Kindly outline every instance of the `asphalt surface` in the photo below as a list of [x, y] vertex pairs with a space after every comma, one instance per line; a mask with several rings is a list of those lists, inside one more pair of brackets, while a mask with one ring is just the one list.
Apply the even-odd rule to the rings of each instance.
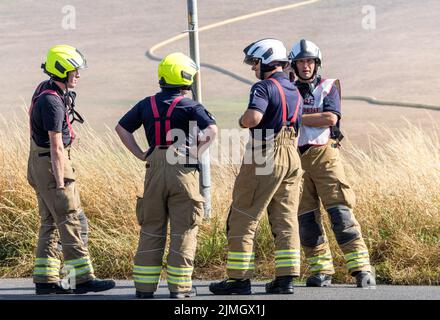
[[[325, 288], [307, 288], [302, 285], [298, 285], [295, 289], [295, 294], [291, 295], [265, 295], [264, 282], [256, 282], [252, 284], [252, 289], [253, 295], [245, 296], [215, 296], [210, 293], [208, 289], [209, 281], [194, 281], [193, 285], [197, 288], [198, 296], [187, 300], [440, 300], [440, 286], [402, 286], [380, 285], [373, 289], [367, 289], [357, 288], [352, 285], [335, 285]], [[129, 280], [118, 280], [115, 288], [109, 291], [101, 293], [90, 293], [82, 295], [68, 295], [36, 296], [34, 293], [34, 286], [31, 279], [0, 279], [0, 300], [130, 300], [135, 299], [133, 282]], [[155, 296], [156, 299], [168, 299], [169, 293], [165, 282], [161, 282], [158, 290]]]

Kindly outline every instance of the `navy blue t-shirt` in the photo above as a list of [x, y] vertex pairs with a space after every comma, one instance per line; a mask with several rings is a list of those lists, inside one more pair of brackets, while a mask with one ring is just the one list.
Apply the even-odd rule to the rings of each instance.
[[[256, 127], [250, 129], [253, 137], [256, 129], [263, 129], [262, 135], [262, 139], [266, 139], [266, 129], [274, 129], [275, 136], [282, 128], [282, 107], [281, 96], [277, 87], [271, 80], [266, 79], [258, 82], [252, 86], [248, 108], [249, 109], [257, 110], [263, 114], [261, 121]], [[294, 126], [297, 132], [301, 122], [302, 106], [302, 99], [297, 89], [293, 83], [289, 81], [288, 76], [283, 72], [278, 72], [271, 75], [271, 77], [277, 80], [284, 90], [286, 98], [287, 110], [287, 121], [291, 120], [295, 112], [296, 106], [298, 105], [297, 119], [294, 124]]]
[[[70, 131], [66, 119], [66, 107], [63, 100], [64, 95], [62, 90], [51, 80], [47, 80], [42, 83], [39, 92], [46, 90], [52, 90], [57, 92], [59, 96], [48, 94], [44, 94], [37, 99], [33, 107], [31, 117], [32, 137], [36, 144], [41, 147], [48, 148], [50, 147], [50, 141], [48, 131], [58, 132], [62, 132], [62, 140], [65, 147], [71, 143]], [[39, 95], [36, 91], [34, 94]]]
[[[209, 112], [199, 103], [189, 98], [184, 98], [178, 102], [171, 115], [170, 120], [170, 129], [180, 129], [185, 133], [186, 141], [186, 145], [190, 145], [196, 139], [190, 127], [190, 121], [194, 121], [199, 130], [203, 130], [210, 125], [215, 124], [215, 120]], [[155, 135], [155, 123], [149, 96], [140, 101], [120, 119], [119, 124], [126, 130], [131, 133], [143, 126], [144, 128], [148, 143], [150, 147], [156, 146]], [[162, 91], [156, 94], [156, 100], [157, 108], [161, 119], [161, 144], [165, 144], [165, 119], [167, 111], [174, 99], [180, 95], [179, 90], [169, 89], [162, 89]]]

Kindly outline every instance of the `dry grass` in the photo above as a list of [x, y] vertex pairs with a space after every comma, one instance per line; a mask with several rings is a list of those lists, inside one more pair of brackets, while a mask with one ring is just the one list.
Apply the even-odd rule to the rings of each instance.
[[[372, 144], [371, 151], [365, 152], [352, 147], [343, 147], [348, 178], [353, 184], [357, 197], [356, 216], [360, 223], [375, 266], [378, 279], [381, 283], [408, 284], [440, 284], [440, 141], [435, 133], [430, 135], [408, 124], [408, 128], [399, 132], [388, 132], [388, 141], [384, 144]], [[90, 128], [84, 126], [80, 132], [81, 137], [73, 153], [73, 161], [78, 173], [82, 202], [91, 226], [90, 250], [97, 273], [100, 277], [127, 278], [131, 276], [132, 260], [136, 248], [139, 230], [134, 213], [135, 195], [142, 192], [144, 165], [124, 150], [112, 130], [105, 135], [96, 136]], [[15, 119], [2, 119], [0, 123], [0, 236], [0, 277], [29, 277], [32, 272], [33, 251], [36, 244], [39, 220], [34, 192], [27, 183], [26, 174], [29, 141], [27, 122]], [[212, 167], [213, 183], [212, 194], [213, 218], [200, 227], [195, 278], [220, 278], [225, 275], [226, 241], [224, 224], [230, 202], [236, 168], [230, 165]], [[264, 219], [258, 232], [256, 244], [257, 269], [256, 276], [260, 278], [270, 278], [273, 274], [272, 236], [266, 219]], [[341, 253], [329, 231], [337, 272], [334, 278], [338, 281], [350, 281], [346, 274]]]

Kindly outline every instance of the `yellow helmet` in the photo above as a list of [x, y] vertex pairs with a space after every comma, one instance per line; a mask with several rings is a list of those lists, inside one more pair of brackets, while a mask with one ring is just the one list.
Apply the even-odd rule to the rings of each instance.
[[85, 59], [83, 55], [74, 47], [67, 45], [57, 45], [49, 49], [46, 59], [45, 63], [41, 66], [45, 72], [51, 76], [61, 80], [67, 79], [67, 73], [75, 70], [80, 69], [87, 68], [87, 64]]
[[158, 73], [159, 83], [161, 87], [190, 87], [194, 80], [194, 75], [198, 72], [198, 68], [196, 64], [192, 59], [180, 52], [168, 54], [159, 64], [158, 69]]

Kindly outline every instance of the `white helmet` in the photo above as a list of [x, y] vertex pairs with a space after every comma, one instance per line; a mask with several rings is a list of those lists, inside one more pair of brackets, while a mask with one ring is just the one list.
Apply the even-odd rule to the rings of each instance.
[[317, 45], [310, 41], [303, 39], [301, 39], [298, 43], [294, 44], [289, 54], [289, 58], [291, 62], [291, 65], [298, 77], [299, 75], [298, 71], [296, 67], [295, 61], [303, 59], [315, 59], [316, 65], [312, 78], [316, 75], [318, 68], [322, 66], [322, 56], [321, 51]]
[[251, 59], [261, 59], [262, 64], [266, 64], [267, 65], [275, 61], [285, 62], [288, 61], [287, 50], [281, 41], [275, 39], [269, 38], [256, 41], [247, 46], [243, 51], [245, 53], [245, 57], [244, 62], [251, 65]]

